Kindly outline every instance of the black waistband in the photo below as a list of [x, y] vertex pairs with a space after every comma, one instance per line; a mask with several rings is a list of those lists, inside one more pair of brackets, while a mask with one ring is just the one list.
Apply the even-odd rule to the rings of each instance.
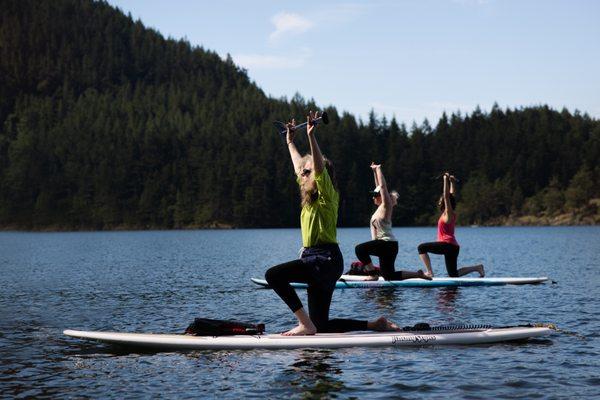
[[320, 244], [303, 248], [306, 250], [310, 249], [321, 250], [319, 249], [326, 250], [330, 250], [334, 249], [339, 248], [339, 244], [337, 243], [323, 243], [325, 244]]

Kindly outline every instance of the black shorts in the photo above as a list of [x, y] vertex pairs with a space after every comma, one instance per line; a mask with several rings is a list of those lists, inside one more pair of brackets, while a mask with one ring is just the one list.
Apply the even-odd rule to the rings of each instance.
[[419, 254], [424, 254], [428, 253], [439, 254], [444, 255], [447, 272], [450, 277], [458, 277], [457, 266], [457, 261], [460, 249], [460, 247], [454, 244], [445, 242], [430, 242], [426, 243], [423, 243], [418, 246], [418, 250]]

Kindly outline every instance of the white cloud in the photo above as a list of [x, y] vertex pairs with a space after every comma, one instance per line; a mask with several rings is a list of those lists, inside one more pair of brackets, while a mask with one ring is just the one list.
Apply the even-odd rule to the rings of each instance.
[[276, 41], [286, 34], [299, 34], [305, 32], [314, 26], [313, 22], [298, 14], [283, 12], [272, 16], [271, 21], [275, 26], [275, 30], [269, 35], [269, 39], [272, 43]]
[[270, 19], [276, 29], [269, 35], [269, 42], [275, 43], [285, 36], [291, 34], [301, 34], [314, 28], [317, 24], [320, 26], [330, 26], [348, 23], [354, 20], [364, 13], [369, 5], [354, 3], [344, 3], [330, 6], [321, 6], [319, 10], [307, 17], [297, 13], [285, 12], [278, 13]]
[[[282, 12], [275, 15], [270, 19], [276, 29], [269, 36], [269, 41], [272, 43], [278, 42], [287, 35], [298, 35], [306, 32], [314, 28], [317, 24], [325, 26], [348, 23], [357, 18], [366, 9], [365, 5], [350, 3], [346, 3], [333, 6], [322, 7], [311, 19], [297, 13]], [[232, 55], [234, 62], [238, 65], [249, 70], [264, 69], [294, 69], [304, 67], [312, 55], [312, 51], [308, 48], [304, 46], [299, 53], [290, 55], [270, 54], [240, 54]]]
[[290, 69], [299, 68], [305, 65], [313, 53], [307, 48], [303, 48], [300, 53], [287, 56], [283, 55], [248, 54], [232, 55], [234, 62], [238, 65], [249, 70], [258, 69]]

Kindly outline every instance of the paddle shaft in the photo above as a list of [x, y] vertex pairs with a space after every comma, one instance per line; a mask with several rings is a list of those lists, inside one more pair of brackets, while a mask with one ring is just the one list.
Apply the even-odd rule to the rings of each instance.
[[[307, 126], [308, 124], [308, 122], [303, 122], [303, 123], [296, 125], [293, 128], [293, 130], [296, 130], [301, 129]], [[322, 117], [320, 117], [313, 120], [314, 125], [315, 124], [319, 124], [322, 120]]]
[[[282, 136], [286, 134], [287, 132], [286, 124], [280, 121], [277, 121], [273, 123], [277, 127], [278, 131]], [[321, 123], [328, 124], [329, 120], [326, 112], [322, 112], [324, 113], [319, 117], [313, 120], [314, 125], [315, 124], [319, 124]], [[296, 125], [292, 127], [292, 130], [296, 130], [304, 128], [308, 125], [308, 122], [303, 122], [303, 123]]]

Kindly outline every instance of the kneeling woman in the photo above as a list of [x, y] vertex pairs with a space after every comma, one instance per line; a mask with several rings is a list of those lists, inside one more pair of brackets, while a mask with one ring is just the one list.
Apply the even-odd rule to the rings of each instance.
[[436, 242], [421, 243], [418, 247], [419, 255], [427, 270], [426, 274], [430, 277], [433, 277], [433, 272], [431, 266], [431, 262], [428, 253], [440, 254], [444, 254], [447, 272], [450, 277], [459, 277], [472, 272], [478, 272], [482, 278], [485, 274], [484, 269], [482, 264], [457, 269], [457, 261], [460, 249], [454, 233], [455, 229], [456, 215], [455, 211], [456, 202], [454, 197], [455, 191], [455, 178], [446, 172], [443, 177], [443, 194], [438, 203], [441, 213], [438, 223], [437, 240]]
[[[329, 309], [336, 282], [343, 272], [343, 258], [336, 240], [336, 226], [338, 214], [339, 195], [335, 185], [335, 176], [332, 163], [323, 157], [316, 140], [314, 119], [318, 116], [311, 111], [307, 119], [307, 133], [311, 154], [302, 157], [294, 144], [294, 121], [287, 124], [287, 135], [286, 140], [301, 191], [301, 226], [302, 240], [304, 248], [300, 259], [292, 261], [272, 267], [266, 272], [265, 277], [268, 283], [290, 308], [298, 320], [298, 326], [283, 335], [311, 335], [317, 332], [341, 332], [357, 330], [394, 330], [399, 328], [382, 317], [374, 321], [363, 321], [343, 319], [329, 320]], [[309, 314], [305, 310], [290, 282], [308, 283], [307, 293]]]
[[[370, 222], [371, 236], [372, 240], [356, 246], [355, 251], [357, 257], [364, 265], [365, 270], [369, 271], [374, 269], [370, 255], [379, 256], [381, 274], [385, 280], [400, 280], [412, 278], [432, 279], [419, 270], [417, 272], [409, 271], [396, 271], [394, 266], [398, 251], [398, 243], [392, 231], [392, 216], [393, 208], [396, 206], [399, 195], [396, 191], [389, 193], [386, 182], [380, 166], [372, 163], [370, 168], [373, 170], [376, 189], [372, 192], [374, 204], [378, 206], [371, 218]], [[375, 275], [372, 279], [379, 279]]]

